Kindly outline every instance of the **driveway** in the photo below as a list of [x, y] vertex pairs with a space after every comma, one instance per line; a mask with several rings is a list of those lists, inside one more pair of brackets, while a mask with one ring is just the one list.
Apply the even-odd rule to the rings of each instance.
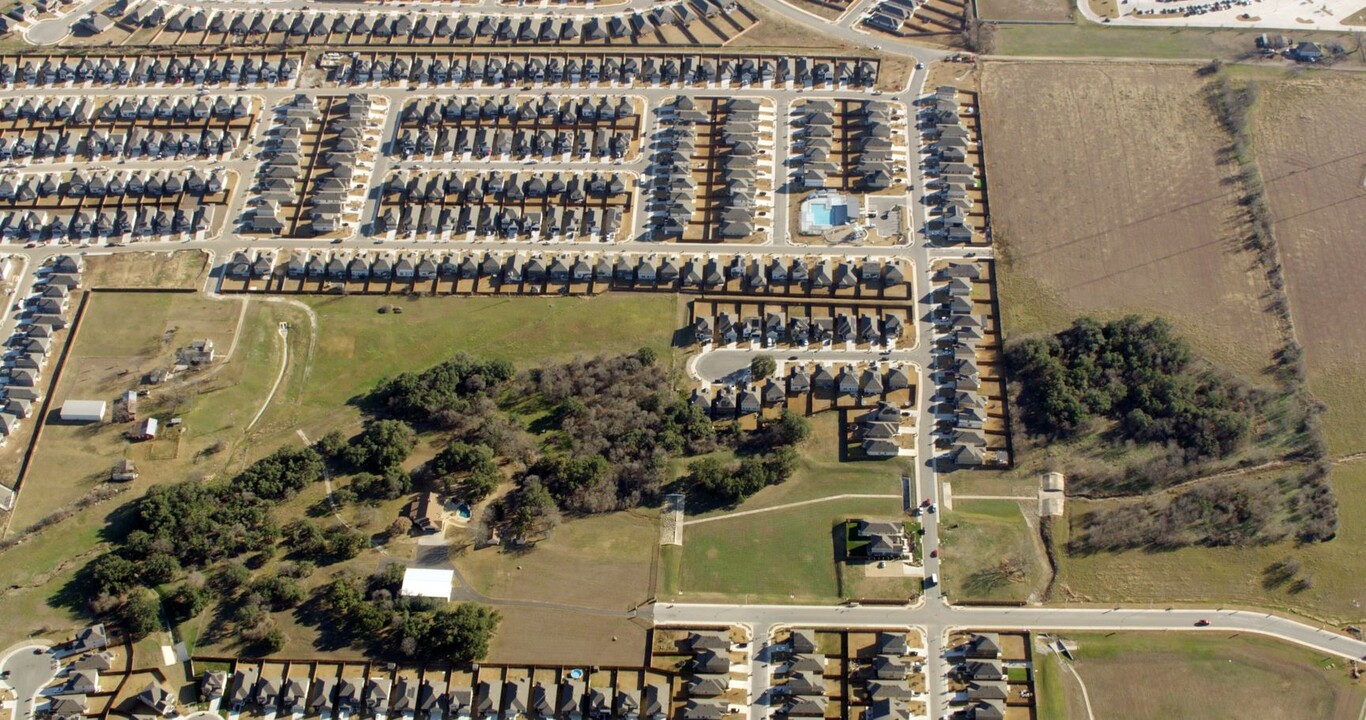
[[18, 720], [25, 720], [33, 716], [38, 694], [57, 676], [57, 670], [54, 666], [55, 660], [47, 645], [25, 645], [16, 648], [0, 659], [0, 670], [10, 673], [3, 682], [14, 690], [16, 695], [16, 707], [14, 717]]

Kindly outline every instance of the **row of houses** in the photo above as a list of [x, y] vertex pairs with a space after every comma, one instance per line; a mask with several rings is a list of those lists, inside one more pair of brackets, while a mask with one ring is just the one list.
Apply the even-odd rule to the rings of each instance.
[[936, 364], [942, 379], [941, 390], [948, 412], [952, 414], [950, 437], [952, 459], [958, 466], [971, 467], [1002, 463], [1001, 452], [988, 451], [986, 437], [982, 429], [986, 419], [986, 405], [977, 353], [985, 337], [987, 318], [977, 313], [971, 298], [973, 285], [980, 277], [980, 265], [970, 263], [951, 263], [939, 273], [937, 278], [942, 284], [937, 290], [941, 305], [938, 324], [941, 330]]
[[[359, 152], [369, 145], [364, 138], [371, 129], [371, 100], [368, 95], [353, 93], [329, 107], [326, 116], [311, 96], [299, 94], [281, 110], [282, 119], [271, 141], [272, 151], [260, 168], [258, 204], [248, 220], [248, 230], [257, 233], [305, 233], [319, 235], [336, 232], [341, 229], [353, 192], [364, 192], [364, 183], [358, 189], [354, 179], [367, 177], [374, 158], [360, 163]], [[298, 226], [286, 227], [287, 217], [280, 212], [282, 207], [293, 206], [296, 202], [304, 206]], [[311, 167], [304, 154], [307, 135], [313, 135], [320, 146], [312, 150]], [[294, 189], [301, 176], [309, 179], [302, 198], [296, 198]]]
[[79, 155], [91, 160], [107, 157], [123, 157], [131, 159], [194, 158], [202, 157], [215, 158], [228, 155], [238, 146], [240, 139], [235, 130], [206, 129], [190, 131], [165, 131], [134, 128], [129, 133], [111, 132], [96, 129], [85, 132], [65, 132], [59, 129], [42, 129], [30, 135], [11, 133], [0, 135], [0, 160], [32, 158], [38, 160], [58, 160]]
[[400, 125], [435, 128], [450, 124], [485, 122], [501, 119], [509, 122], [534, 123], [539, 127], [572, 126], [587, 124], [607, 123], [634, 117], [637, 113], [635, 104], [631, 98], [621, 95], [614, 104], [607, 96], [568, 98], [555, 98], [547, 94], [539, 99], [530, 98], [519, 101], [510, 94], [499, 98], [485, 97], [482, 104], [476, 96], [451, 97], [444, 99], [416, 100], [404, 107], [400, 117]]
[[[18, 333], [10, 339], [11, 350], [5, 353], [4, 367], [9, 376], [3, 394], [3, 410], [0, 414], [0, 435], [6, 438], [18, 431], [20, 423], [32, 415], [42, 394], [40, 383], [43, 371], [57, 344], [56, 334], [67, 327], [71, 296], [79, 289], [83, 263], [78, 256], [60, 255], [40, 269], [32, 294], [25, 300]], [[96, 626], [102, 634], [102, 626]], [[94, 644], [94, 638], [88, 638]]]
[[[467, 205], [419, 202], [398, 207], [388, 207], [379, 212], [374, 225], [376, 233], [394, 232], [400, 235], [442, 235], [448, 233], [464, 234], [472, 232], [481, 237], [505, 237], [511, 239], [523, 236], [545, 239], [562, 239], [566, 241], [593, 238], [612, 243], [622, 230], [624, 219], [623, 207], [570, 207], [550, 205], [529, 210], [495, 204]], [[577, 279], [588, 274], [586, 272], [574, 272]]]
[[898, 439], [901, 434], [902, 412], [895, 406], [886, 402], [879, 402], [876, 408], [857, 417], [853, 424], [853, 438], [859, 442], [863, 450], [869, 457], [896, 457], [902, 452]]
[[[96, 122], [106, 124], [136, 120], [183, 123], [198, 123], [213, 120], [224, 122], [246, 118], [251, 114], [250, 104], [246, 96], [239, 96], [232, 102], [226, 95], [213, 98], [205, 96], [175, 98], [163, 95], [159, 101], [150, 96], [143, 96], [140, 102], [136, 97], [108, 98], [102, 102], [76, 97], [62, 97], [27, 96], [22, 98], [10, 98], [0, 105], [0, 119], [8, 122], [23, 121], [38, 124], [85, 126]], [[92, 109], [98, 103], [98, 109]]]
[[86, 239], [145, 238], [202, 233], [212, 225], [214, 207], [201, 204], [193, 207], [177, 207], [171, 208], [151, 206], [108, 207], [103, 209], [46, 211], [42, 210], [24, 210], [0, 211], [0, 235], [23, 242], [78, 240]]
[[[543, 269], [548, 279], [643, 287], [688, 288], [679, 281], [701, 277], [697, 289], [720, 289], [733, 282], [749, 290], [792, 283], [811, 288], [893, 287], [904, 282], [900, 265], [870, 260], [819, 258], [774, 258], [766, 262], [746, 255], [715, 256], [697, 255], [679, 256], [627, 253], [562, 254], [473, 252], [419, 253], [299, 251], [287, 257], [278, 269], [288, 277], [342, 280], [377, 277], [421, 281], [482, 279], [495, 282], [519, 282]], [[229, 262], [225, 273], [232, 278], [265, 278], [277, 270], [277, 256], [271, 251], [238, 251]]]
[[802, 152], [798, 159], [798, 185], [808, 189], [824, 188], [847, 173], [858, 177], [856, 188], [864, 192], [876, 192], [891, 187], [893, 175], [893, 152], [891, 116], [888, 104], [880, 101], [846, 102], [840, 118], [842, 127], [841, 148], [834, 147], [837, 112], [835, 102], [828, 100], [809, 100], [802, 106], [803, 114], [797, 121], [799, 129], [794, 137], [800, 144]]
[[65, 201], [87, 198], [127, 198], [152, 200], [176, 198], [187, 194], [194, 197], [217, 195], [225, 190], [227, 178], [222, 171], [191, 168], [186, 170], [136, 171], [107, 170], [97, 171], [74, 170], [68, 173], [64, 172], [0, 176], [0, 203], [18, 206], [37, 204], [69, 204]]
[[90, 82], [113, 85], [140, 85], [156, 83], [232, 83], [241, 84], [289, 82], [297, 77], [300, 67], [299, 58], [288, 55], [247, 54], [203, 57], [195, 56], [162, 56], [152, 55], [73, 58], [57, 56], [42, 60], [14, 57], [0, 58], [0, 86], [21, 83], [33, 86], [73, 82]]
[[759, 385], [746, 383], [736, 387], [726, 385], [717, 390], [713, 398], [706, 390], [694, 390], [690, 402], [715, 420], [728, 420], [760, 413], [765, 408], [783, 406], [789, 397], [799, 397], [815, 391], [823, 391], [839, 397], [876, 397], [887, 393], [909, 389], [912, 385], [910, 375], [904, 367], [893, 366], [883, 370], [873, 367], [860, 369], [853, 365], [844, 364], [835, 372], [825, 365], [818, 365], [814, 371], [809, 371], [805, 365], [794, 365], [786, 376], [771, 378]]
[[[314, 12], [301, 10], [259, 11], [229, 9], [217, 11], [153, 1], [139, 4], [124, 15], [120, 23], [131, 29], [159, 27], [170, 33], [206, 33], [247, 38], [283, 33], [285, 43], [324, 42], [339, 33], [350, 43], [440, 41], [465, 43], [475, 41], [528, 45], [598, 43], [613, 40], [634, 40], [669, 25], [684, 26], [737, 9], [734, 0], [677, 0], [657, 5], [644, 12], [629, 11], [570, 17], [524, 15], [519, 18], [507, 15], [445, 12]], [[102, 22], [89, 28], [98, 33], [113, 24]]]
[[482, 55], [426, 58], [397, 56], [371, 57], [354, 52], [349, 62], [342, 62], [329, 70], [329, 80], [340, 83], [361, 84], [375, 82], [450, 84], [481, 83], [497, 85], [527, 83], [604, 83], [628, 85], [717, 85], [794, 84], [798, 86], [871, 87], [876, 83], [879, 65], [873, 60], [796, 56], [725, 56], [652, 53], [647, 56], [606, 54], [577, 56], [545, 55], [492, 56]]
[[[721, 121], [712, 128], [707, 151], [709, 195], [706, 222], [714, 226], [716, 235], [722, 238], [744, 238], [755, 233], [756, 181], [766, 174], [757, 160], [761, 152], [760, 105], [756, 100], [735, 98], [725, 103], [721, 112]], [[654, 165], [655, 182], [653, 223], [656, 233], [665, 238], [680, 238], [686, 232], [696, 208], [698, 184], [693, 175], [693, 159], [697, 153], [697, 125], [713, 123], [713, 114], [699, 109], [692, 97], [680, 95], [673, 102], [667, 124], [660, 134]]]
[[965, 685], [965, 689], [955, 694], [950, 703], [958, 708], [954, 715], [965, 720], [1003, 720], [1006, 712], [1006, 701], [1008, 696], [1007, 675], [1003, 665], [999, 633], [974, 633], [961, 645], [951, 650], [962, 659], [952, 670], [952, 678]]
[[731, 656], [732, 642], [728, 630], [697, 630], [689, 633], [686, 639], [687, 647], [690, 657], [688, 661], [688, 675], [684, 685], [688, 700], [683, 714], [684, 720], [719, 720], [730, 712], [729, 703], [724, 697], [730, 689]]
[[630, 149], [632, 136], [628, 133], [603, 127], [558, 130], [544, 129], [539, 130], [483, 127], [445, 127], [438, 129], [399, 129], [391, 150], [406, 160], [414, 155], [424, 156], [468, 155], [474, 158], [522, 159], [532, 157], [546, 158], [568, 156], [579, 160], [598, 159], [621, 160]]
[[583, 679], [568, 678], [558, 683], [533, 682], [526, 678], [515, 680], [483, 680], [464, 686], [401, 677], [395, 682], [379, 676], [305, 677], [261, 675], [255, 667], [245, 665], [230, 677], [223, 671], [208, 671], [200, 678], [200, 697], [207, 702], [223, 700], [235, 711], [254, 709], [267, 713], [361, 714], [376, 717], [389, 716], [494, 720], [530, 720], [536, 718], [563, 720], [665, 720], [668, 714], [671, 692], [668, 683], [649, 683], [639, 688], [612, 688], [590, 687]]
[[[901, 315], [889, 312], [880, 317], [866, 313], [847, 314], [839, 313], [831, 317], [810, 317], [797, 314], [788, 319], [782, 312], [768, 311], [761, 317], [757, 315], [742, 317], [723, 312], [714, 317], [698, 316], [692, 326], [695, 343], [706, 346], [714, 342], [726, 345], [742, 342], [756, 342], [765, 347], [785, 344], [797, 347], [806, 347], [811, 344], [855, 343], [892, 345], [904, 334], [904, 321]], [[700, 285], [700, 279], [694, 277], [690, 283], [685, 279], [685, 284]], [[693, 274], [697, 274], [695, 269], [688, 269]]]
[[902, 34], [902, 28], [913, 16], [917, 7], [915, 0], [883, 0], [875, 5], [870, 13], [863, 18], [862, 23], [870, 28], [897, 35]]
[[957, 88], [953, 86], [940, 86], [928, 100], [923, 114], [926, 118], [925, 132], [930, 140], [927, 169], [935, 178], [931, 181], [934, 191], [929, 197], [936, 210], [929, 223], [928, 231], [934, 237], [953, 244], [972, 242], [974, 230], [968, 219], [974, 204], [967, 191], [978, 186], [977, 168], [968, 162], [970, 141], [969, 134], [962, 122]]

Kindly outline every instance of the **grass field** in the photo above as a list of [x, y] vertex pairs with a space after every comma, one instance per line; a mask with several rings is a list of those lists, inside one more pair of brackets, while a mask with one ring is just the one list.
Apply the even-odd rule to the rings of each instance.
[[197, 289], [201, 288], [207, 276], [209, 255], [200, 251], [181, 251], [172, 253], [130, 252], [101, 255], [95, 254], [86, 256], [86, 267], [83, 273], [83, 282], [86, 287], [97, 288], [128, 288]]
[[[1078, 642], [1076, 669], [1085, 685], [1096, 717], [1111, 720], [1136, 720], [1154, 718], [1198, 718], [1205, 720], [1257, 718], [1313, 718], [1325, 720], [1356, 720], [1361, 714], [1366, 693], [1360, 682], [1351, 680], [1345, 666], [1336, 658], [1326, 658], [1292, 645], [1252, 636], [1226, 637], [1215, 634], [1128, 634], [1069, 636]], [[1041, 720], [1052, 718], [1084, 720], [1085, 714], [1041, 716]]]
[[1000, 257], [999, 293], [1005, 331], [1011, 336], [1057, 329], [1084, 313], [1110, 318], [1128, 313], [1166, 316], [1209, 360], [1258, 382], [1279, 340], [1274, 322], [1262, 306], [1268, 283], [1252, 266], [1254, 255], [1239, 250], [1240, 230], [1235, 194], [1225, 185], [1237, 168], [1219, 161], [1219, 151], [1229, 143], [1202, 97], [1203, 80], [1194, 76], [1194, 67], [1098, 64], [990, 63], [983, 75], [983, 113], [988, 182], [1011, 190], [993, 197], [993, 220]]
[[844, 519], [859, 517], [898, 517], [901, 513], [900, 499], [844, 499], [686, 526], [682, 553], [681, 588], [683, 597], [691, 599], [718, 598], [745, 598], [750, 601], [783, 602], [831, 601], [840, 597], [832, 529]]
[[652, 556], [658, 540], [657, 512], [649, 509], [567, 520], [550, 537], [525, 553], [507, 553], [497, 548], [484, 548], [456, 557], [455, 564], [467, 581], [478, 591], [495, 598], [534, 600], [621, 611], [629, 609], [648, 599]]
[[[1022, 601], [1030, 598], [1044, 580], [1044, 562], [1040, 555], [1035, 538], [1036, 530], [1027, 523], [1018, 502], [997, 500], [955, 500], [953, 510], [941, 510], [940, 550], [945, 570], [942, 580], [949, 597], [956, 600]], [[1010, 561], [1020, 572], [1004, 572], [1002, 562]]]
[[978, 0], [977, 5], [978, 15], [985, 20], [1030, 21], [1068, 21], [1072, 16], [1072, 4], [1067, 0]]
[[1355, 310], [1363, 294], [1358, 269], [1366, 260], [1362, 244], [1342, 241], [1366, 225], [1366, 164], [1366, 126], [1361, 121], [1362, 108], [1366, 106], [1366, 82], [1347, 73], [1314, 73], [1291, 79], [1262, 82], [1251, 128], [1254, 148], [1261, 169], [1283, 261], [1294, 323], [1307, 360], [1311, 392], [1329, 408], [1324, 420], [1331, 453], [1343, 454], [1366, 451], [1366, 363], [1359, 349], [1366, 343], [1366, 328]]
[[[1366, 558], [1360, 550], [1366, 539], [1366, 464], [1356, 463], [1337, 466], [1331, 476], [1338, 497], [1340, 524], [1338, 536], [1330, 542], [1300, 546], [1291, 541], [1257, 547], [1187, 548], [1166, 552], [1129, 551], [1123, 553], [1073, 557], [1059, 551], [1059, 572], [1053, 600], [1109, 604], [1119, 602], [1165, 606], [1218, 604], [1272, 609], [1289, 613], [1298, 613], [1338, 623], [1359, 622], [1366, 618], [1366, 587], [1359, 580], [1366, 572]], [[1270, 584], [1267, 569], [1287, 557], [1297, 558], [1304, 568], [1299, 577], [1313, 577], [1313, 588], [1295, 593], [1290, 583]], [[1076, 517], [1088, 507], [1083, 501], [1069, 500], [1069, 516]], [[1055, 541], [1066, 543], [1065, 527]]]

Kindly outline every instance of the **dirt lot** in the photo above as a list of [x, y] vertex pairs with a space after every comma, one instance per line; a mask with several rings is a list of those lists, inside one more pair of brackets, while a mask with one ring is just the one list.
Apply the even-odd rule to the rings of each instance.
[[1366, 450], [1366, 361], [1359, 350], [1366, 342], [1366, 328], [1357, 311], [1363, 291], [1359, 271], [1366, 261], [1366, 248], [1344, 239], [1359, 235], [1366, 222], [1366, 127], [1361, 120], [1366, 107], [1366, 82], [1354, 77], [1317, 74], [1261, 84], [1252, 133], [1282, 253], [1293, 319], [1309, 365], [1311, 391], [1329, 407], [1325, 423], [1332, 453], [1346, 454]]
[[1239, 221], [1234, 195], [1223, 183], [1236, 172], [1234, 165], [1218, 163], [1218, 151], [1228, 143], [1201, 95], [1202, 81], [1194, 76], [1194, 67], [1099, 64], [991, 63], [984, 70], [982, 99], [988, 183], [1011, 191], [993, 195], [995, 238], [1001, 258], [1000, 300], [1008, 336], [1055, 329], [1084, 313], [1107, 317], [1131, 313], [1166, 316], [1208, 358], [1255, 381], [1270, 360], [1278, 335], [1272, 318], [1261, 306], [1267, 282], [1252, 266], [1254, 256], [1238, 249]]
[[978, 0], [977, 7], [980, 18], [988, 20], [1031, 21], [1068, 21], [1071, 17], [1071, 3], [1064, 0]]
[[[1076, 637], [1080, 644], [1075, 667], [1086, 687], [1095, 716], [1113, 720], [1186, 717], [1208, 719], [1256, 717], [1309, 717], [1338, 720], [1357, 719], [1365, 694], [1360, 684], [1349, 679], [1345, 666], [1287, 644], [1259, 638], [1132, 633], [1106, 636], [1090, 635]], [[1085, 718], [1085, 714], [1066, 713], [1060, 719]], [[1152, 687], [1162, 687], [1164, 692], [1152, 692]], [[1248, 708], [1258, 709], [1249, 715]]]

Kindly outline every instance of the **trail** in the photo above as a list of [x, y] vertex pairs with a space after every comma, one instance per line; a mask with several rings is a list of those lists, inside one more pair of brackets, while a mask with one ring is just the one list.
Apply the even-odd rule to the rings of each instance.
[[257, 423], [264, 413], [268, 409], [284, 378], [289, 364], [289, 324], [281, 322], [278, 327], [278, 333], [282, 339], [282, 357], [279, 371], [270, 392], [246, 430], [250, 431]]
[[903, 500], [903, 494], [843, 494], [796, 502], [765, 508], [731, 513], [710, 517], [684, 521], [684, 526], [727, 520], [740, 517], [776, 511], [844, 499], [888, 499]]

